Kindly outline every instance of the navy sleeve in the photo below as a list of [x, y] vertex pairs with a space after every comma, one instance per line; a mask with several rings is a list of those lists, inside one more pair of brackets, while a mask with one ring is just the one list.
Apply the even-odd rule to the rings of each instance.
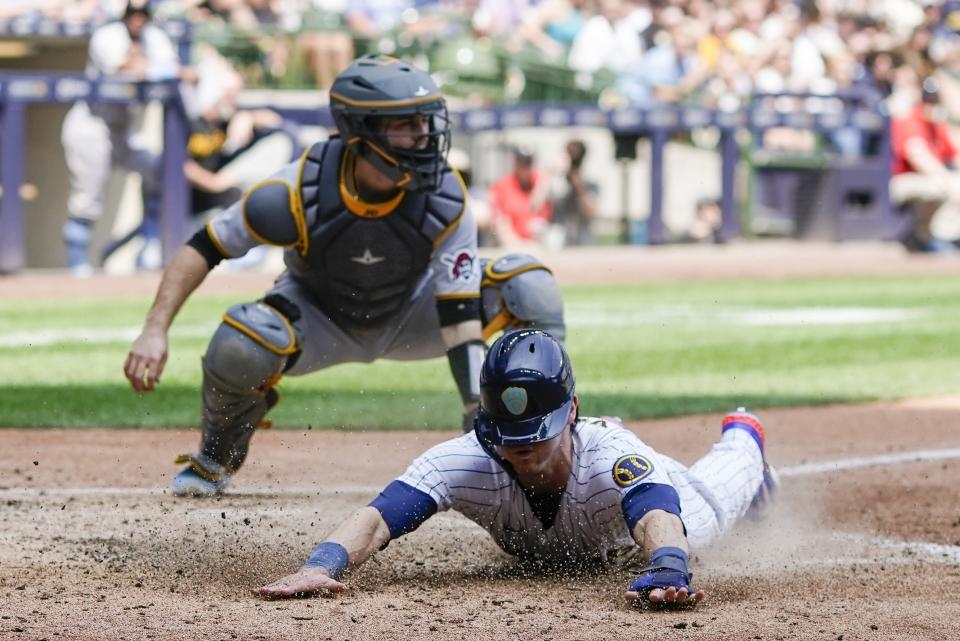
[[651, 510], [662, 510], [680, 516], [681, 512], [679, 496], [675, 488], [669, 485], [656, 483], [642, 483], [631, 489], [622, 499], [622, 510], [630, 532], [632, 533], [638, 521]]
[[416, 529], [437, 511], [437, 503], [430, 495], [403, 482], [394, 480], [368, 505], [377, 509], [388, 526], [392, 540]]

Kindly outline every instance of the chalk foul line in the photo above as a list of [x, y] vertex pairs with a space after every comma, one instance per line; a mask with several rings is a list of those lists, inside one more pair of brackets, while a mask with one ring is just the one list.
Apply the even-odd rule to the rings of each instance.
[[960, 458], [960, 448], [950, 448], [948, 449], [925, 450], [864, 457], [856, 457], [831, 461], [798, 465], [782, 468], [778, 467], [777, 472], [783, 477], [800, 477], [868, 467], [885, 466], [909, 463], [956, 459]]
[[[783, 478], [812, 476], [861, 468], [946, 460], [960, 459], [960, 448], [948, 448], [914, 451], [852, 458], [782, 467], [776, 467], [779, 474]], [[173, 497], [167, 488], [157, 487], [88, 487], [32, 488], [0, 487], [0, 499], [12, 499], [23, 498], [115, 495]], [[340, 495], [352, 495], [377, 494], [383, 487], [378, 485], [338, 485], [332, 488], [319, 485], [301, 486], [233, 486], [225, 495], [233, 498], [283, 496], [328, 497]]]

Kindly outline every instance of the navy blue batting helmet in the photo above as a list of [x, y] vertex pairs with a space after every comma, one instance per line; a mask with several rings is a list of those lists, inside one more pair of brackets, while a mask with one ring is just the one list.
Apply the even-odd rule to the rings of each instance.
[[532, 329], [522, 329], [506, 333], [493, 343], [487, 354], [480, 375], [480, 405], [475, 425], [478, 438], [491, 445], [522, 445], [549, 440], [561, 434], [570, 421], [575, 389], [575, 381], [569, 358], [562, 345], [545, 331]]

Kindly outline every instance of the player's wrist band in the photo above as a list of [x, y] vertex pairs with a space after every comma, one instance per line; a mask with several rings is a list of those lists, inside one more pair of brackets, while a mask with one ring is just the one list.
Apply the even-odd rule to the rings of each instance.
[[678, 589], [685, 588], [689, 590], [692, 576], [688, 569], [688, 554], [678, 547], [660, 547], [653, 552], [649, 564], [639, 571], [642, 572], [627, 590], [639, 593], [645, 597], [654, 589], [666, 589], [672, 587]]
[[329, 541], [325, 541], [316, 546], [308, 560], [304, 563], [303, 567], [317, 567], [325, 569], [331, 578], [338, 579], [344, 574], [349, 564], [349, 555], [347, 551], [341, 544]]
[[689, 574], [688, 566], [689, 560], [687, 552], [677, 547], [659, 547], [652, 553], [648, 568], [670, 569]]
[[687, 566], [689, 559], [686, 552], [679, 548], [671, 547], [656, 548], [650, 558], [650, 564], [640, 571], [640, 575], [634, 581], [627, 590], [638, 593], [645, 598], [654, 590], [665, 590], [671, 587], [678, 590], [686, 588], [690, 592], [694, 592], [690, 588], [690, 581], [694, 579]]

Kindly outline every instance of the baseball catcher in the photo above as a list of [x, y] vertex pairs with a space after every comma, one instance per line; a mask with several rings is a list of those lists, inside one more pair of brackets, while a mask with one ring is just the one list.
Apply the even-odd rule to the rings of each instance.
[[[331, 107], [340, 137], [310, 146], [300, 159], [249, 190], [241, 201], [221, 212], [177, 253], [166, 270], [140, 336], [132, 344], [124, 369], [131, 386], [139, 392], [155, 390], [168, 355], [168, 329], [182, 304], [222, 259], [240, 256], [259, 244], [283, 246], [287, 268], [264, 298], [228, 308], [204, 355], [200, 450], [177, 459], [188, 464], [171, 482], [175, 495], [219, 494], [246, 459], [252, 434], [279, 398], [275, 385], [283, 375], [302, 375], [344, 362], [371, 362], [379, 358], [402, 360], [429, 358], [446, 354], [468, 418], [475, 412], [479, 397], [478, 380], [485, 349], [481, 321], [481, 270], [476, 255], [477, 232], [458, 173], [445, 162], [451, 134], [445, 101], [429, 75], [404, 61], [371, 55], [357, 60], [338, 77], [331, 90]], [[545, 323], [554, 331], [563, 331], [562, 303], [549, 271], [529, 256], [501, 258], [490, 271], [487, 303], [499, 328]]]
[[693, 587], [687, 548], [702, 546], [729, 530], [736, 520], [752, 510], [761, 510], [776, 487], [776, 476], [765, 460], [765, 433], [757, 418], [741, 409], [723, 417], [720, 441], [690, 469], [653, 450], [615, 420], [580, 417], [572, 367], [563, 346], [544, 331], [526, 329], [508, 332], [492, 344], [481, 369], [479, 410], [473, 432], [437, 445], [415, 460], [399, 478], [388, 485], [368, 506], [358, 510], [319, 544], [299, 571], [254, 591], [265, 599], [347, 590], [341, 578], [396, 538], [412, 531], [436, 512], [454, 509], [487, 530], [502, 549], [520, 559], [562, 564], [640, 562], [637, 578], [624, 590], [626, 600], [676, 605], [693, 604], [704, 598], [704, 592]]

